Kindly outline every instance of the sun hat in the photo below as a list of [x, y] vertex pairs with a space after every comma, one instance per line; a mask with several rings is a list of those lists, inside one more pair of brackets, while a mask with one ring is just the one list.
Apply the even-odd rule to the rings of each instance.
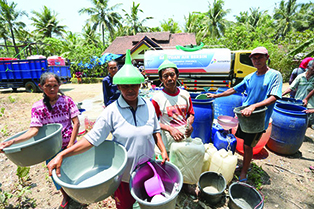
[[140, 84], [144, 82], [145, 80], [143, 76], [136, 67], [133, 66], [131, 60], [130, 50], [128, 49], [126, 52], [125, 63], [121, 69], [114, 75], [113, 80], [113, 84]]
[[176, 64], [168, 60], [166, 53], [164, 56], [164, 61], [158, 68], [158, 72], [162, 71], [163, 70], [168, 68], [172, 68], [176, 70], [177, 71], [178, 69]]
[[268, 52], [266, 48], [264, 47], [258, 47], [254, 49], [253, 50], [250, 55], [249, 57], [251, 57], [256, 54], [264, 54], [268, 55]]

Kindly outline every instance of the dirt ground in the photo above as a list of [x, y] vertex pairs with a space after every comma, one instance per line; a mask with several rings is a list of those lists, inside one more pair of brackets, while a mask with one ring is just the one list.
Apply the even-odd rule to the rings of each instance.
[[[278, 208], [301, 209], [314, 208], [314, 172], [308, 168], [314, 165], [314, 131], [308, 127], [303, 144], [297, 153], [291, 156], [283, 156], [276, 154], [265, 148], [254, 158], [253, 162], [260, 167], [259, 171], [264, 171], [261, 177], [259, 188], [264, 197], [265, 208], [274, 209]], [[29, 177], [24, 183], [30, 187], [21, 199], [18, 194], [24, 191], [19, 185], [18, 179], [16, 175], [17, 166], [7, 159], [5, 155], [0, 154], [0, 191], [12, 193], [14, 197], [9, 200], [11, 208], [20, 204], [20, 208], [31, 208], [33, 201], [36, 208], [58, 208], [61, 201], [61, 193], [56, 190], [48, 174], [45, 163], [38, 164], [31, 167]], [[33, 103], [43, 97], [41, 93], [27, 93], [22, 89], [18, 89], [18, 92], [14, 93], [9, 90], [0, 90], [0, 109], [4, 108], [3, 114], [0, 111], [0, 141], [28, 128], [30, 121], [30, 110]], [[65, 94], [72, 97], [76, 103], [84, 100], [98, 96], [102, 93], [101, 84], [65, 84], [60, 88]], [[229, 199], [227, 189], [225, 199], [215, 207], [211, 207], [195, 197], [180, 193], [177, 202], [177, 208], [228, 208], [228, 203]], [[114, 202], [110, 197], [104, 201], [91, 204], [81, 208], [115, 208]], [[248, 184], [256, 186], [256, 182], [249, 178]], [[80, 205], [73, 202], [71, 208], [80, 208]], [[242, 160], [242, 156], [237, 153], [239, 164]], [[232, 181], [237, 180], [236, 175]], [[0, 200], [0, 208], [3, 207]]]

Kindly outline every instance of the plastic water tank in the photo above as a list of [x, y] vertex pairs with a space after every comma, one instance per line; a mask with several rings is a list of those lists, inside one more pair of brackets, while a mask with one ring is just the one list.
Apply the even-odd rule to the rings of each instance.
[[65, 66], [65, 58], [58, 56], [51, 56], [47, 58], [48, 64], [48, 65], [55, 66]]
[[201, 138], [203, 143], [209, 143], [211, 139], [211, 132], [213, 120], [214, 113], [213, 108], [213, 99], [203, 100], [192, 99], [192, 102], [195, 114], [194, 117], [194, 123], [192, 124], [193, 128], [193, 133], [192, 131], [191, 137], [194, 138], [198, 137]]
[[302, 145], [307, 127], [307, 113], [303, 112], [306, 108], [305, 107], [287, 104], [276, 103], [272, 116], [273, 121], [272, 122], [272, 128], [270, 138], [267, 144], [267, 148], [277, 153], [285, 155], [290, 155], [296, 153]]
[[[237, 93], [230, 95], [231, 96], [215, 98], [214, 103], [214, 118], [217, 119], [217, 117], [221, 115], [234, 117], [235, 115], [233, 111], [234, 108], [242, 105], [242, 94], [238, 93]], [[216, 94], [222, 93], [228, 89], [227, 87], [221, 87], [217, 89]]]

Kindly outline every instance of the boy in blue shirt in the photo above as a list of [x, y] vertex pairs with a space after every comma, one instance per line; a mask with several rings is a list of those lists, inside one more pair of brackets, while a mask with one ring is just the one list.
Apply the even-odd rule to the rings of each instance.
[[266, 64], [269, 57], [267, 49], [264, 47], [256, 47], [252, 52], [250, 56], [253, 64], [258, 70], [246, 76], [241, 83], [229, 89], [222, 93], [218, 94], [214, 94], [208, 93], [207, 96], [213, 98], [228, 96], [237, 92], [240, 93], [245, 91], [248, 94], [242, 105], [247, 107], [241, 111], [242, 115], [248, 118], [256, 108], [267, 106], [265, 118], [265, 130], [259, 133], [247, 133], [242, 131], [240, 124], [235, 135], [240, 138], [244, 140], [243, 151], [244, 149], [243, 166], [239, 177], [239, 181], [247, 181], [247, 174], [253, 155], [253, 148], [257, 143], [260, 139], [262, 135], [268, 127], [270, 117], [273, 111], [274, 105], [277, 99], [281, 98], [282, 92], [282, 76], [280, 72], [270, 68]]

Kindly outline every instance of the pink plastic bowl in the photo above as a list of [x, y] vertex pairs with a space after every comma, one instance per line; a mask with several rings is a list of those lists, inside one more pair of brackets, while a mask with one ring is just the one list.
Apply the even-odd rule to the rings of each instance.
[[222, 126], [223, 129], [228, 130], [234, 128], [238, 125], [238, 119], [234, 118], [230, 116], [218, 116], [217, 119], [218, 124]]

